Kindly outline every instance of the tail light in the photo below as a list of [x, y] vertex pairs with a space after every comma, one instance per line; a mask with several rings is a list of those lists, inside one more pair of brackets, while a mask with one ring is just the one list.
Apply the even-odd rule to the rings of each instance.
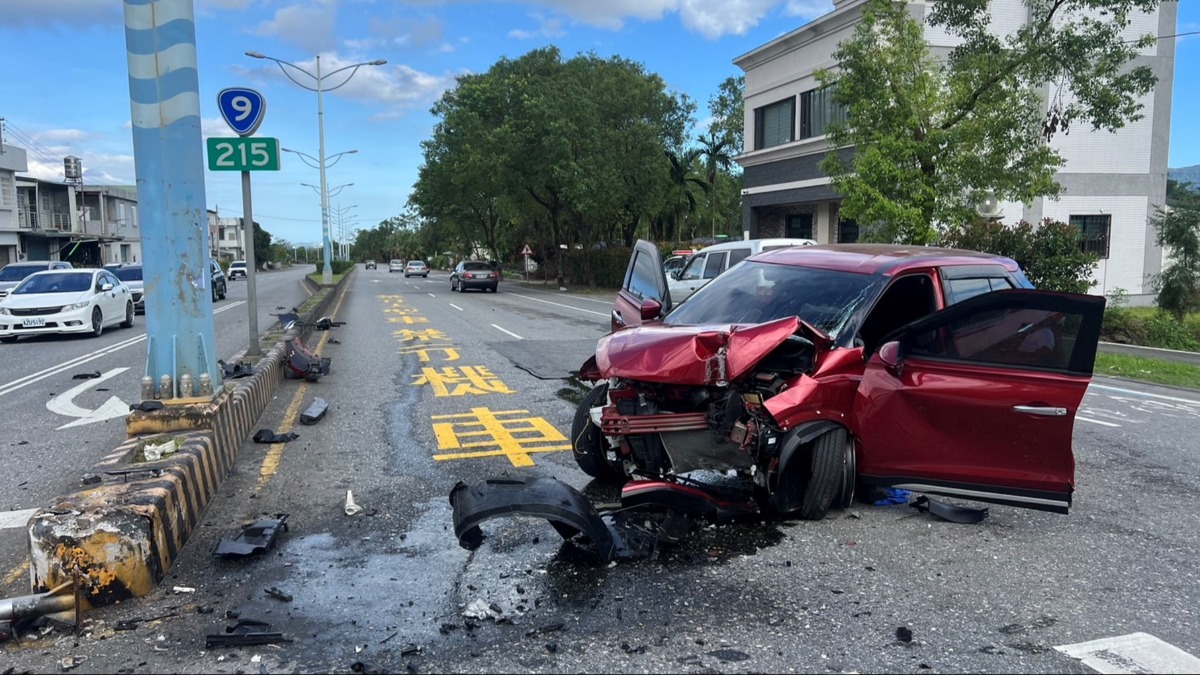
[[474, 278], [474, 277], [473, 273], [467, 272], [465, 273], [464, 274], [464, 278], [470, 279]]

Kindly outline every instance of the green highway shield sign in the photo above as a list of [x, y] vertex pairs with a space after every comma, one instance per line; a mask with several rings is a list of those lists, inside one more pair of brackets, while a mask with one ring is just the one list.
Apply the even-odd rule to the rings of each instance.
[[280, 171], [280, 152], [278, 139], [267, 137], [209, 137], [207, 141], [208, 169], [212, 171]]

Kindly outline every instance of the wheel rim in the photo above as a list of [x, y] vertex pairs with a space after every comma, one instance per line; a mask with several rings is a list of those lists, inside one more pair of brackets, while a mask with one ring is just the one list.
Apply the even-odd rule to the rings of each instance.
[[92, 327], [93, 333], [99, 334], [102, 329], [102, 316], [99, 309], [94, 309], [92, 316]]

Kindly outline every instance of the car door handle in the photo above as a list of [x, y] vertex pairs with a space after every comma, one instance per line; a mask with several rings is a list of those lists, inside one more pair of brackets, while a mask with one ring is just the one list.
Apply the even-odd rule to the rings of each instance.
[[613, 309], [612, 313], [612, 317], [615, 322], [620, 325], [625, 325], [623, 318], [619, 311]]
[[1015, 412], [1044, 416], [1055, 417], [1067, 416], [1068, 412], [1067, 408], [1057, 407], [1017, 405], [1012, 407]]

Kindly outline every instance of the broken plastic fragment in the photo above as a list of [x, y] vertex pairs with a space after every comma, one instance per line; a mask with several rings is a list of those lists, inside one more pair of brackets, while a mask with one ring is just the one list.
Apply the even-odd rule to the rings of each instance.
[[344, 511], [347, 516], [354, 516], [362, 513], [364, 509], [355, 502], [353, 498], [352, 491], [347, 490], [344, 507]]
[[923, 513], [927, 512], [944, 520], [962, 524], [973, 524], [978, 523], [985, 519], [989, 512], [987, 508], [973, 508], [957, 506], [931, 499], [925, 496], [919, 496], [910, 506]]
[[253, 440], [258, 443], [265, 443], [269, 444], [278, 443], [285, 443], [300, 437], [296, 434], [291, 432], [280, 434], [274, 432], [268, 429], [260, 429], [254, 435]]
[[287, 531], [288, 527], [286, 521], [288, 515], [282, 513], [271, 519], [260, 519], [244, 527], [240, 533], [231, 539], [227, 538], [221, 539], [214, 551], [214, 555], [225, 557], [245, 556], [266, 551], [272, 546], [280, 531]]
[[143, 446], [143, 455], [147, 461], [155, 461], [176, 451], [176, 445], [174, 440], [170, 440], [164, 443], [153, 444], [148, 443]]

